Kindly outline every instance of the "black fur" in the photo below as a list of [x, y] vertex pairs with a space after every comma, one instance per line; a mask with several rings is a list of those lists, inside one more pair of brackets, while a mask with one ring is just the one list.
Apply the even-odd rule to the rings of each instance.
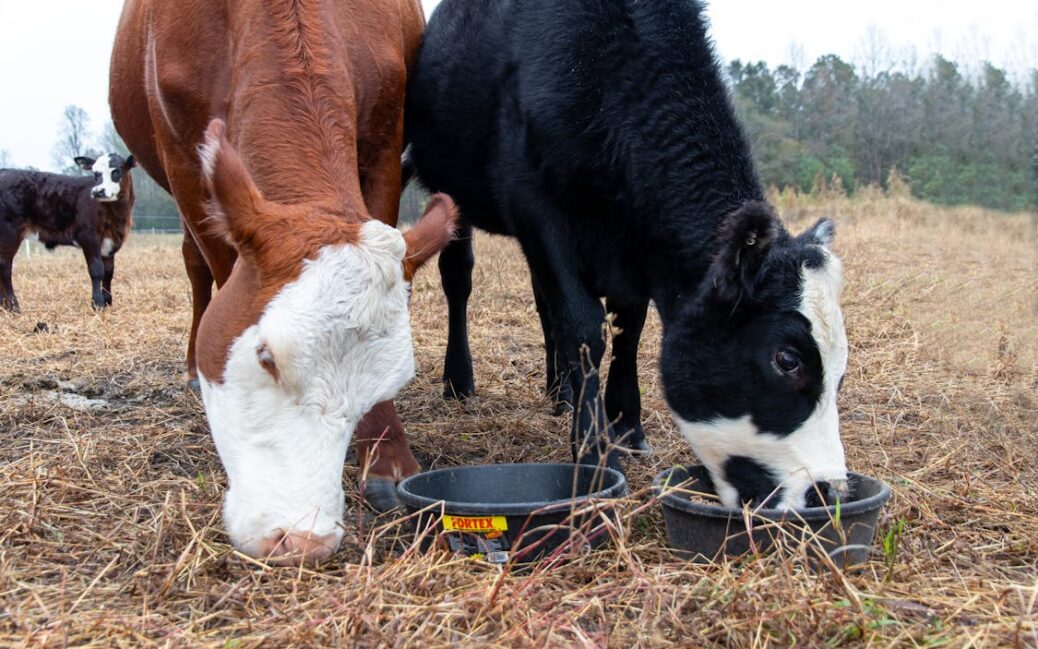
[[748, 504], [754, 507], [776, 503], [780, 501], [782, 496], [778, 481], [772, 474], [768, 468], [750, 458], [738, 456], [732, 456], [724, 463], [723, 470], [726, 481], [738, 491], [741, 502]]
[[[668, 400], [681, 416], [692, 421], [750, 413], [773, 433], [790, 432], [808, 416], [820, 390], [820, 365], [806, 319], [795, 313], [800, 287], [799, 263], [823, 261], [817, 247], [790, 236], [768, 207], [709, 42], [701, 4], [692, 0], [444, 0], [432, 16], [408, 93], [407, 136], [416, 173], [431, 190], [452, 194], [468, 224], [517, 238], [529, 263], [546, 342], [549, 389], [583, 397], [575, 406], [572, 437], [576, 449], [610, 421], [620, 421], [609, 434], [628, 437], [634, 446], [644, 442], [634, 353], [649, 300], [656, 304], [664, 324], [663, 375]], [[474, 388], [463, 322], [471, 278], [471, 241], [459, 236], [439, 260], [452, 321], [444, 377], [447, 393], [470, 394]], [[600, 402], [597, 369], [602, 356], [603, 297], [625, 323], [604, 404]], [[797, 386], [780, 380], [769, 366], [776, 345], [794, 345], [809, 361], [809, 372]], [[579, 457], [584, 462], [598, 462], [606, 447], [592, 442]]]

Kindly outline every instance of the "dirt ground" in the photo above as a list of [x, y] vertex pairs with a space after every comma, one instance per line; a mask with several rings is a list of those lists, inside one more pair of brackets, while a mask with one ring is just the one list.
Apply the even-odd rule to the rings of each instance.
[[[183, 647], [321, 646], [640, 647], [687, 646], [1038, 646], [1038, 259], [1033, 218], [967, 209], [940, 209], [901, 198], [862, 191], [855, 199], [775, 197], [794, 231], [826, 213], [837, 219], [837, 250], [846, 264], [845, 314], [852, 351], [840, 404], [849, 467], [885, 479], [893, 488], [870, 563], [846, 573], [809, 571], [790, 553], [705, 565], [685, 563], [667, 552], [661, 514], [645, 490], [658, 470], [693, 459], [664, 406], [656, 365], [660, 326], [653, 315], [643, 339], [641, 361], [645, 427], [656, 453], [626, 466], [634, 495], [611, 544], [577, 560], [525, 574], [503, 574], [493, 567], [386, 543], [401, 527], [366, 515], [357, 495], [355, 460], [345, 466], [349, 524], [342, 551], [315, 570], [269, 567], [233, 552], [219, 526], [224, 479], [199, 400], [183, 383], [183, 358], [189, 321], [189, 289], [175, 236], [137, 235], [118, 256], [112, 310], [92, 313], [85, 263], [74, 248], [16, 258], [15, 282], [24, 311], [19, 317], [0, 313], [0, 646], [160, 646]], [[464, 405], [441, 400], [440, 372], [446, 336], [445, 307], [434, 265], [416, 281], [411, 310], [419, 374], [397, 401], [417, 455], [431, 468], [480, 462], [568, 461], [567, 419], [550, 416], [544, 385], [541, 336], [524, 263], [513, 241], [479, 235], [470, 319], [478, 398]]]

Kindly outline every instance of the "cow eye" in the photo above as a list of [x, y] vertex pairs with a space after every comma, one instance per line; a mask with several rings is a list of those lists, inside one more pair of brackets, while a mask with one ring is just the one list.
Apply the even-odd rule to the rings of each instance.
[[111, 175], [113, 183], [114, 182], [118, 182], [121, 178], [121, 174], [120, 170], [114, 170]]
[[775, 355], [774, 361], [776, 366], [781, 373], [789, 375], [796, 374], [801, 368], [802, 362], [800, 356], [794, 351], [788, 348], [779, 350]]

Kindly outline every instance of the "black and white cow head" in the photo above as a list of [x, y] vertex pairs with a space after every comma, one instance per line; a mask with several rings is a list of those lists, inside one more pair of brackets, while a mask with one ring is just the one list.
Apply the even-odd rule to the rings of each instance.
[[837, 395], [847, 366], [848, 347], [841, 307], [842, 264], [828, 248], [833, 236], [833, 224], [825, 218], [799, 237], [791, 236], [765, 203], [748, 203], [725, 220], [718, 234], [720, 249], [695, 300], [665, 332], [661, 369], [667, 398], [678, 426], [706, 467], [725, 506], [738, 506], [745, 502], [780, 508], [796, 508], [818, 504], [818, 493], [825, 497], [846, 492], [847, 470], [839, 430]]
[[75, 158], [76, 164], [85, 171], [93, 171], [95, 184], [91, 191], [91, 197], [100, 202], [113, 202], [118, 200], [128, 178], [129, 170], [136, 166], [136, 161], [132, 155], [124, 158], [118, 154], [113, 153], [103, 155], [96, 160], [81, 156]]

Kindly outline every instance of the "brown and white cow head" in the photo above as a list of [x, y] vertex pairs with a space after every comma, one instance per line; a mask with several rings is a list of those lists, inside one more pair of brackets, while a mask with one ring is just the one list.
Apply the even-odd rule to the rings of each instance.
[[200, 154], [211, 197], [211, 218], [240, 252], [234, 271], [208, 308], [199, 328], [198, 371], [208, 421], [230, 485], [224, 503], [225, 525], [234, 544], [249, 555], [318, 561], [332, 554], [341, 540], [344, 508], [342, 473], [347, 445], [360, 419], [377, 403], [390, 399], [413, 377], [415, 369], [408, 315], [408, 294], [412, 272], [449, 242], [458, 216], [451, 200], [436, 196], [421, 222], [406, 235], [379, 221], [350, 222], [321, 205], [281, 205], [265, 200], [226, 136], [222, 121], [212, 122]]
[[97, 159], [81, 156], [74, 159], [77, 165], [85, 171], [93, 172], [95, 183], [90, 196], [99, 202], [113, 202], [118, 201], [130, 182], [130, 170], [137, 166], [133, 154], [125, 158], [118, 154], [112, 153], [102, 155]]

